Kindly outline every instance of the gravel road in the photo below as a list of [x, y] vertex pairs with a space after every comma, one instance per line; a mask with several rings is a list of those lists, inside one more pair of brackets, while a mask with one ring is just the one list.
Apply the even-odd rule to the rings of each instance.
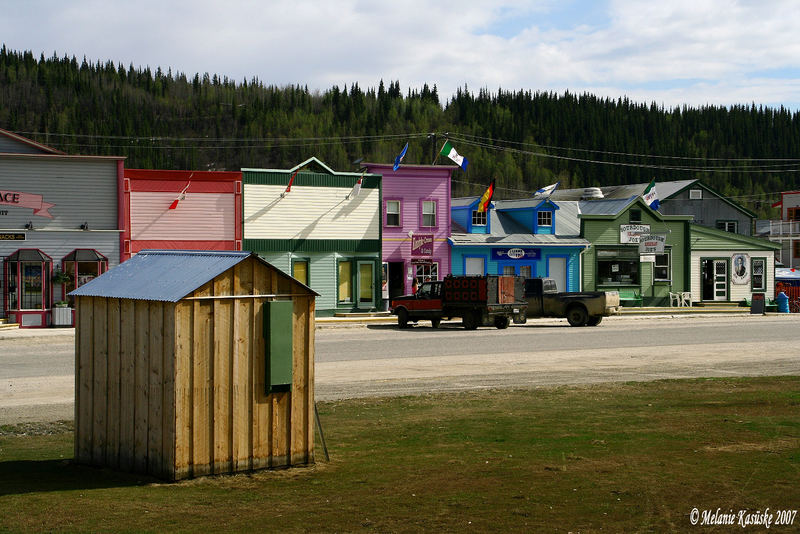
[[[704, 377], [800, 375], [800, 317], [795, 315], [747, 316], [716, 317], [612, 317], [596, 328], [572, 329], [557, 320], [539, 322], [502, 331], [488, 328], [468, 333], [454, 325], [436, 331], [425, 325], [402, 331], [388, 325], [352, 325], [317, 330], [315, 378], [317, 400], [335, 400], [344, 398], [422, 394], [445, 391], [510, 387], [532, 387], [552, 385]], [[73, 331], [49, 331], [36, 333], [19, 332], [12, 335], [0, 333], [0, 424], [69, 420], [74, 417]], [[668, 332], [669, 339], [655, 339], [657, 332]]]

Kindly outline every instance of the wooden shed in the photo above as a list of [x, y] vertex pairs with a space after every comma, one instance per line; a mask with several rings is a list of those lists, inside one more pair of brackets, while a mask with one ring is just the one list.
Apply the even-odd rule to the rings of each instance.
[[249, 252], [149, 250], [141, 253], [71, 293], [76, 299], [76, 349], [75, 454], [76, 462], [147, 474], [171, 481], [195, 476], [306, 464], [314, 462], [314, 366], [315, 292]]

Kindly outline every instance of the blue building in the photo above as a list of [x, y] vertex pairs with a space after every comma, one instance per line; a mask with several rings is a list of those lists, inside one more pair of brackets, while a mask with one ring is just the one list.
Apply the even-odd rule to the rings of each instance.
[[477, 212], [479, 197], [452, 199], [451, 206], [452, 232], [450, 239], [451, 251], [451, 270], [454, 275], [515, 274], [530, 278], [545, 277], [556, 279], [559, 291], [581, 291], [581, 253], [591, 245], [588, 240], [581, 238], [577, 202], [554, 203], [548, 198], [532, 198], [516, 200], [498, 200], [491, 203], [486, 213]]

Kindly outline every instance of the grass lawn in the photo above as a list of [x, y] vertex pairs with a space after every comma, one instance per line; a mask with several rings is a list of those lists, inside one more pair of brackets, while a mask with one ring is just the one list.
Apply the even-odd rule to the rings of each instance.
[[[316, 467], [212, 477], [171, 484], [133, 475], [72, 464], [72, 424], [0, 426], [0, 531], [118, 531], [381, 532], [697, 532], [764, 531], [764, 527], [717, 526], [691, 527], [690, 510], [800, 510], [800, 377], [774, 378], [690, 380], [488, 391], [320, 403], [319, 410], [332, 460], [326, 463], [318, 440]], [[790, 526], [772, 525], [770, 532], [800, 531], [800, 517]]]

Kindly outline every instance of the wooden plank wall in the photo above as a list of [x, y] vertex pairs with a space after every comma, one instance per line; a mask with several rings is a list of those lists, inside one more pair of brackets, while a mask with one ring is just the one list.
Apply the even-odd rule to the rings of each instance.
[[76, 318], [76, 428], [75, 449], [77, 462], [149, 474], [163, 478], [172, 478], [174, 459], [174, 343], [164, 343], [165, 338], [174, 339], [174, 304], [168, 303], [78, 296]]
[[[176, 405], [174, 416], [176, 433], [175, 462], [175, 479], [181, 479], [206, 474], [225, 473], [309, 463], [313, 461], [314, 432], [313, 409], [313, 377], [314, 297], [295, 297], [293, 331], [294, 343], [292, 392], [267, 395], [265, 391], [265, 345], [263, 337], [263, 298], [183, 300], [176, 307], [175, 379]], [[249, 259], [196, 291], [194, 297], [275, 294], [308, 292], [282, 274], [253, 259]]]
[[185, 299], [178, 304], [92, 297], [78, 297], [76, 317], [76, 428], [75, 455], [78, 462], [154, 475], [173, 480], [195, 476], [310, 463], [314, 461], [314, 298], [302, 286], [251, 257], [194, 292], [195, 297], [278, 294], [293, 294], [293, 380], [291, 392], [265, 394], [265, 346], [263, 328], [265, 298]]

